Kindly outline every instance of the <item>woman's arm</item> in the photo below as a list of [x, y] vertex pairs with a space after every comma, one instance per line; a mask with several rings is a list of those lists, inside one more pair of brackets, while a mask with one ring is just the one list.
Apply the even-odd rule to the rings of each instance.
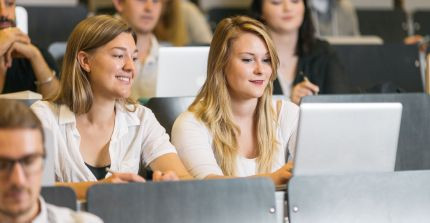
[[193, 179], [193, 178], [188, 172], [184, 166], [176, 153], [169, 153], [161, 156], [157, 158], [152, 162], [150, 164], [151, 169], [155, 171], [161, 171], [161, 173], [165, 173], [169, 171], [173, 171], [181, 180], [184, 180]]

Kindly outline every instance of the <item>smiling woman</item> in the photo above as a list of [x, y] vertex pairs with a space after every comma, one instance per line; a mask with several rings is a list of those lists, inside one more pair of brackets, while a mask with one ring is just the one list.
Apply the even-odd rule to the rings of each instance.
[[264, 25], [257, 21], [247, 17], [240, 16], [224, 19], [216, 28], [210, 48], [206, 81], [201, 90], [187, 112], [181, 114], [175, 122], [172, 131], [172, 141], [185, 165], [194, 177], [205, 179], [252, 176], [256, 175], [270, 177], [275, 184], [285, 184], [291, 176], [292, 163], [285, 164], [285, 159], [288, 148], [293, 149], [295, 142], [295, 135], [298, 119], [298, 107], [289, 102], [282, 101], [276, 102], [272, 101], [272, 90], [278, 64], [278, 57], [272, 41]]
[[[96, 16], [86, 19], [77, 25], [69, 38], [65, 56], [61, 78], [61, 89], [59, 94], [52, 99], [35, 103], [32, 108], [42, 121], [43, 125], [54, 133], [54, 140], [56, 151], [55, 173], [57, 181], [64, 182], [76, 189], [79, 197], [83, 197], [87, 187], [93, 184], [98, 180], [105, 182], [125, 182], [134, 181], [141, 182], [145, 180], [137, 175], [140, 165], [149, 166], [155, 171], [154, 180], [174, 180], [180, 178], [190, 178], [178, 157], [163, 127], [159, 124], [151, 110], [137, 104], [129, 98], [131, 87], [136, 71], [134, 65], [137, 56], [136, 39], [130, 27], [120, 19], [109, 16]], [[113, 174], [106, 172], [107, 167], [111, 169]], [[71, 182], [87, 182], [85, 183], [69, 183]]]

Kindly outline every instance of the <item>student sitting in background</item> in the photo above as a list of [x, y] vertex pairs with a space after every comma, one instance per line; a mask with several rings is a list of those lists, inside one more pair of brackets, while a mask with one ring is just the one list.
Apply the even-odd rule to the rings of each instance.
[[283, 94], [292, 100], [296, 104], [300, 103], [301, 98], [308, 95], [338, 93], [348, 93], [350, 88], [343, 68], [334, 49], [330, 46], [328, 42], [315, 38], [313, 26], [309, 8], [307, 6], [307, 0], [281, 0], [277, 1], [267, 0], [253, 0], [251, 9], [256, 18], [265, 23], [269, 29], [275, 44], [277, 52], [280, 58], [280, 66], [277, 71], [278, 77], [274, 84], [274, 94]]
[[[57, 149], [55, 160], [55, 167], [56, 181], [65, 182], [76, 189], [78, 196], [82, 198], [85, 194], [86, 188], [99, 180], [103, 182], [128, 182], [133, 181], [142, 182], [143, 178], [137, 175], [140, 164], [151, 167], [154, 172], [153, 180], [176, 180], [190, 177], [177, 155], [174, 147], [170, 142], [164, 128], [159, 124], [151, 110], [139, 105], [129, 98], [131, 87], [136, 73], [134, 62], [137, 58], [136, 40], [131, 28], [123, 20], [109, 16], [96, 16], [84, 20], [75, 27], [69, 39], [62, 67], [61, 88], [60, 93], [54, 98], [47, 101], [36, 102], [32, 107], [41, 120], [45, 127], [50, 128], [54, 135], [54, 143]], [[107, 173], [106, 168], [110, 168], [115, 174]], [[74, 184], [70, 182], [85, 182]]]
[[134, 83], [132, 87], [131, 97], [134, 99], [145, 98], [150, 98], [155, 96], [158, 67], [158, 55], [159, 43], [153, 33], [155, 27], [160, 17], [164, 2], [160, 0], [147, 0], [143, 1], [131, 0], [112, 0], [115, 7], [120, 17], [126, 21], [133, 29], [137, 37], [137, 43], [136, 43], [138, 51], [136, 64], [137, 71]]
[[187, 0], [165, 0], [164, 3], [161, 17], [156, 27], [154, 32], [158, 40], [168, 42], [176, 46], [192, 45], [193, 44], [201, 45], [210, 43], [212, 35], [209, 25], [205, 18], [198, 8], [191, 2]]
[[299, 111], [298, 107], [291, 102], [279, 101], [272, 101], [273, 82], [276, 77], [276, 72], [279, 62], [274, 45], [264, 25], [251, 18], [241, 16], [222, 20], [216, 28], [209, 52], [207, 78], [201, 90], [188, 110], [179, 116], [175, 122], [172, 131], [172, 142], [176, 146], [179, 155], [190, 173], [195, 177], [201, 179], [209, 179], [252, 176], [263, 176], [270, 177], [276, 185], [284, 184], [291, 178], [292, 162], [285, 164], [287, 153], [293, 154]]
[[45, 98], [55, 95], [58, 91], [59, 85], [56, 75], [56, 65], [54, 60], [48, 52], [40, 49], [33, 45], [29, 37], [24, 33], [15, 27], [15, 0], [0, 0], [0, 93], [10, 93], [28, 90], [41, 93]]
[[78, 213], [68, 209], [54, 206], [46, 203], [40, 195], [41, 184], [44, 162], [44, 158], [46, 155], [42, 125], [36, 116], [27, 106], [16, 101], [10, 100], [0, 99], [0, 222], [10, 223], [15, 222], [51, 223], [66, 222], [86, 222], [95, 223], [102, 222], [99, 218], [91, 214], [85, 213]]

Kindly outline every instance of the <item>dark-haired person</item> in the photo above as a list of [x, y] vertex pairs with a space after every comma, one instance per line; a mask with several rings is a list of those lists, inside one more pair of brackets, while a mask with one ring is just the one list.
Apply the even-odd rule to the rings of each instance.
[[251, 10], [256, 17], [262, 21], [268, 26], [276, 46], [280, 61], [280, 66], [278, 69], [278, 78], [274, 84], [274, 94], [278, 94], [282, 93], [289, 98], [295, 103], [299, 103], [302, 97], [310, 95], [320, 94], [341, 93], [347, 93], [350, 91], [344, 70], [333, 48], [325, 41], [315, 38], [315, 33], [309, 9], [306, 0], [253, 0]]
[[[88, 187], [97, 182], [144, 182], [143, 178], [138, 175], [140, 165], [149, 166], [154, 171], [153, 180], [176, 180], [180, 178], [191, 178], [177, 155], [175, 147], [170, 143], [164, 128], [159, 124], [151, 110], [138, 104], [130, 98], [131, 86], [136, 74], [134, 63], [137, 57], [136, 39], [130, 26], [122, 19], [104, 15], [87, 18], [80, 22], [74, 29], [69, 38], [63, 62], [60, 93], [54, 98], [47, 101], [36, 102], [32, 107], [46, 128], [50, 128], [54, 135], [53, 140], [57, 150], [56, 156], [55, 169], [56, 180], [74, 188], [79, 198], [83, 198]], [[114, 173], [107, 172], [107, 168], [111, 169]]]
[[22, 223], [26, 222], [39, 223], [80, 222], [97, 223], [102, 221], [97, 217], [88, 213], [75, 212], [66, 208], [58, 207], [46, 203], [40, 195], [41, 184], [45, 153], [43, 132], [41, 123], [33, 112], [25, 105], [19, 102], [11, 100], [0, 99], [0, 222], [5, 223]]
[[56, 65], [54, 60], [48, 52], [40, 49], [31, 43], [30, 37], [15, 27], [15, 0], [0, 0], [0, 93], [10, 93], [27, 90], [41, 93], [45, 98], [55, 95], [58, 91], [59, 85], [56, 75]]

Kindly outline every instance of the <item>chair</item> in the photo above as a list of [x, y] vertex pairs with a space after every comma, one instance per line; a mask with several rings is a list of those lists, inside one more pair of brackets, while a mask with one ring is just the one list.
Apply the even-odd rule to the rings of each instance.
[[183, 112], [187, 110], [189, 105], [194, 101], [194, 97], [162, 97], [158, 98], [152, 98], [147, 102], [145, 106], [151, 109], [159, 122], [166, 130], [166, 131], [170, 136], [174, 122], [179, 115]]
[[54, 205], [68, 208], [73, 210], [77, 210], [77, 200], [75, 192], [69, 187], [57, 186], [52, 186], [48, 187], [42, 187], [41, 192], [42, 197], [44, 198], [46, 202]]
[[360, 92], [368, 93], [395, 92], [423, 92], [423, 83], [421, 79], [421, 75], [419, 65], [419, 56], [417, 46], [409, 46], [398, 44], [387, 44], [383, 45], [335, 45], [333, 46], [337, 52], [340, 60], [346, 70], [351, 86], [355, 88]]
[[383, 39], [385, 43], [402, 43], [404, 39], [407, 35], [408, 26], [406, 14], [399, 10], [357, 10], [357, 14], [359, 21], [360, 34], [365, 35], [375, 35], [379, 36]]
[[28, 34], [28, 14], [25, 8], [21, 6], [16, 6], [15, 10], [16, 18], [16, 26], [23, 32], [27, 34]]
[[221, 8], [212, 8], [208, 10], [208, 17], [209, 23], [213, 31], [215, 30], [216, 26], [222, 19], [233, 16], [240, 15], [249, 15], [249, 10], [246, 8], [223, 8], [219, 7]]
[[413, 17], [414, 22], [415, 34], [419, 34], [423, 36], [430, 35], [430, 19], [429, 21], [430, 15], [430, 11], [428, 10], [426, 11], [418, 11], [414, 12]]
[[289, 219], [291, 223], [306, 223], [310, 222], [329, 223], [360, 222], [373, 223], [396, 223], [407, 222], [422, 223], [427, 222], [430, 217], [430, 195], [428, 187], [430, 183], [430, 171], [405, 171], [403, 172], [394, 172], [353, 175], [311, 176], [296, 176], [291, 179], [288, 186]]
[[51, 43], [56, 42], [66, 42], [69, 36], [73, 29], [79, 22], [87, 17], [88, 12], [85, 6], [81, 5], [72, 7], [62, 6], [54, 6], [51, 7], [47, 6], [32, 6], [26, 7], [28, 13], [29, 23], [29, 35], [32, 41], [32, 42], [36, 43], [39, 47], [47, 49]]
[[275, 193], [274, 186], [270, 180], [262, 178], [195, 181], [167, 182], [154, 183], [150, 182], [144, 183], [116, 184], [98, 184], [89, 188], [87, 195], [87, 211], [101, 217], [105, 223], [118, 222], [125, 223], [134, 222], [157, 223], [161, 222], [166, 223], [220, 223], [240, 222], [255, 223], [276, 223]]
[[409, 93], [407, 94], [375, 94], [353, 95], [327, 95], [304, 97], [302, 101], [304, 103], [320, 103], [371, 102], [401, 102], [403, 106], [402, 118], [401, 122], [395, 168], [396, 171], [411, 170], [419, 170], [430, 169], [430, 151], [427, 146], [430, 145], [430, 139], [429, 135], [430, 129], [430, 117], [429, 113], [430, 109], [430, 96], [423, 93]]

